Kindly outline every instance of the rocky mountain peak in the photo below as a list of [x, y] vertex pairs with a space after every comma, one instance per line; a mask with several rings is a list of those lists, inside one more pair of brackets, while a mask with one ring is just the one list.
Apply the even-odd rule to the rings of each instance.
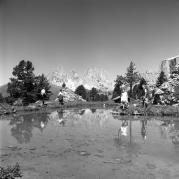
[[106, 72], [102, 69], [96, 68], [97, 67], [92, 68], [88, 68], [84, 73], [85, 74], [81, 76], [74, 70], [73, 70], [69, 72], [68, 73], [64, 71], [62, 67], [58, 67], [57, 70], [49, 74], [47, 77], [51, 84], [58, 86], [60, 86], [64, 83], [65, 83], [67, 87], [74, 91], [79, 85], [84, 85], [85, 88], [90, 90], [93, 86], [94, 87], [102, 91], [107, 91], [112, 90], [113, 86], [114, 86], [112, 82], [111, 83]]
[[166, 59], [161, 62], [161, 65], [160, 70], [164, 72], [167, 77], [169, 78], [169, 77], [171, 73], [175, 68], [175, 66], [179, 64], [179, 56], [174, 56], [176, 57], [173, 57]]

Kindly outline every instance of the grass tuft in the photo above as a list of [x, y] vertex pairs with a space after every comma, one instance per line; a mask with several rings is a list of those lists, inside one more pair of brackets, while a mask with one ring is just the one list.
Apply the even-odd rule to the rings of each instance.
[[7, 166], [5, 169], [4, 167], [0, 167], [0, 179], [15, 179], [17, 177], [22, 177], [22, 173], [20, 167], [18, 163], [17, 163], [13, 166]]

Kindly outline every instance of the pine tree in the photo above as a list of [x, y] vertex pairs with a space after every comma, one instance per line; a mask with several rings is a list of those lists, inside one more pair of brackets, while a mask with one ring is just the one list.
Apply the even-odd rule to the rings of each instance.
[[85, 87], [82, 85], [81, 85], [77, 87], [75, 91], [75, 94], [77, 94], [81, 96], [82, 98], [86, 100], [87, 96], [87, 93]]
[[13, 68], [13, 72], [12, 73], [14, 77], [14, 78], [9, 79], [12, 81], [9, 84], [8, 82], [8, 87], [7, 92], [9, 92], [11, 97], [18, 98], [22, 98], [24, 102], [24, 103], [28, 104], [30, 102], [34, 102], [35, 100], [35, 94], [33, 93], [34, 89], [34, 80], [35, 76], [33, 72], [34, 70], [34, 66], [33, 68], [32, 62], [23, 60], [21, 61], [20, 61], [18, 65]]
[[127, 67], [126, 80], [130, 87], [129, 97], [130, 96], [131, 98], [132, 94], [132, 90], [133, 84], [135, 84], [138, 80], [139, 82], [140, 77], [138, 73], [136, 72], [136, 68], [134, 63], [131, 61], [128, 68]]
[[4, 99], [2, 93], [0, 93], [0, 103], [3, 103], [4, 101]]
[[90, 100], [92, 101], [96, 101], [97, 98], [98, 100], [97, 94], [98, 96], [98, 92], [97, 89], [93, 87], [90, 91]]
[[139, 86], [142, 87], [143, 85], [147, 85], [147, 84], [146, 80], [142, 77], [140, 80]]
[[145, 95], [145, 91], [143, 87], [143, 85], [147, 85], [147, 84], [146, 80], [142, 77], [140, 80], [139, 84], [136, 84], [133, 88], [133, 97], [134, 99], [138, 99], [144, 96]]
[[117, 79], [115, 80], [115, 84], [113, 92], [112, 98], [114, 98], [121, 95], [122, 91], [121, 87], [125, 82], [126, 78], [125, 80], [125, 77], [117, 75]]
[[14, 77], [12, 78], [10, 78], [10, 83], [9, 81], [7, 91], [10, 95], [10, 98], [13, 100], [20, 98], [23, 100], [23, 104], [25, 104], [25, 105], [36, 101], [37, 100], [41, 98], [40, 95], [40, 90], [43, 88], [45, 88], [47, 92], [47, 100], [48, 98], [50, 93], [49, 88], [50, 90], [50, 86], [46, 78], [43, 74], [36, 77], [33, 72], [34, 70], [34, 68], [32, 62], [23, 60], [21, 60], [18, 65], [15, 66], [12, 73]]
[[63, 82], [62, 87], [63, 88], [67, 87], [66, 86], [65, 82]]
[[167, 81], [167, 78], [164, 72], [162, 71], [161, 71], [158, 78], [157, 77], [156, 87], [160, 87], [163, 83]]
[[45, 99], [48, 100], [51, 94], [50, 87], [51, 89], [51, 87], [47, 79], [43, 73], [42, 75], [40, 75], [34, 78], [36, 79], [34, 81], [35, 85], [34, 89], [36, 96], [36, 100], [38, 100], [42, 99], [41, 90], [44, 89], [45, 89], [46, 94], [45, 95]]

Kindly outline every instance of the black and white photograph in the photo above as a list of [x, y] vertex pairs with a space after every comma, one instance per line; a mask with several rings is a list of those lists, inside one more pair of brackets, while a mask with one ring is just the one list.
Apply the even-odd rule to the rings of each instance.
[[179, 0], [0, 0], [0, 179], [179, 179], [179, 174]]

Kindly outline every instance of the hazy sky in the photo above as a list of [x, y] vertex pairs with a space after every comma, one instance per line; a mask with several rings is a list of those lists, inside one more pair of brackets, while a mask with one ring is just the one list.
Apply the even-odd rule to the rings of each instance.
[[158, 70], [161, 59], [162, 60], [179, 54], [179, 0], [0, 0], [0, 85], [6, 83], [11, 75], [13, 67], [22, 59], [29, 60], [34, 64], [36, 74], [43, 73], [47, 74], [62, 65], [66, 71], [74, 69], [81, 74], [89, 67], [97, 66], [102, 68], [109, 72], [111, 78], [115, 79], [116, 75], [124, 73], [131, 60], [135, 62], [138, 71], [150, 70], [154, 71]]

